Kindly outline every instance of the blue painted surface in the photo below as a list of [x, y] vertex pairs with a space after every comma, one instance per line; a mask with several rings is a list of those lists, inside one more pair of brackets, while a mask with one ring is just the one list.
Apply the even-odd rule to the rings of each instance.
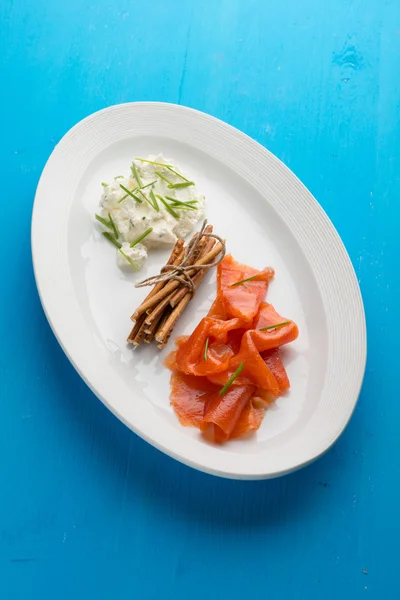
[[[400, 3], [396, 0], [302, 0], [186, 0], [141, 2], [68, 0], [64, 2], [4, 0], [0, 3], [0, 151], [2, 206], [0, 324], [1, 341], [0, 496], [0, 598], [5, 600], [91, 598], [233, 598], [252, 597], [311, 599], [399, 599], [398, 558], [400, 487], [398, 461], [400, 406], [395, 376], [398, 372], [399, 241], [400, 155]], [[136, 100], [159, 100], [185, 104], [210, 113], [245, 131], [279, 156], [309, 187], [333, 220], [347, 247], [361, 284], [368, 322], [369, 358], [362, 395], [349, 427], [331, 451], [311, 467], [281, 480], [248, 483], [219, 480], [190, 470], [157, 452], [122, 426], [85, 387], [59, 348], [44, 318], [35, 288], [30, 257], [30, 217], [35, 189], [42, 169], [55, 144], [74, 123], [94, 111], [115, 103]]]

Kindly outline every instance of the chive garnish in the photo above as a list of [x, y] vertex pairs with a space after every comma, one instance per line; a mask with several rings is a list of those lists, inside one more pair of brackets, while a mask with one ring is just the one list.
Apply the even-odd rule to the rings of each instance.
[[119, 179], [123, 178], [122, 179], [125, 177], [122, 175], [117, 175], [119, 176], [115, 176], [114, 179], [114, 180]]
[[196, 207], [190, 206], [183, 206], [175, 204], [170, 204], [171, 208], [182, 211], [196, 210]]
[[95, 218], [102, 224], [107, 227], [107, 228], [112, 229], [112, 225], [110, 221], [108, 221], [99, 215], [97, 214], [95, 214]]
[[[141, 188], [136, 187], [135, 189], [130, 191], [129, 195], [134, 198], [137, 202], [142, 203], [143, 201], [136, 195], [133, 192], [137, 190], [140, 192], [141, 190], [146, 188], [154, 184], [158, 180], [154, 180], [154, 181], [147, 184]], [[119, 201], [118, 199], [118, 203], [121, 203], [128, 196], [127, 192]], [[120, 187], [128, 192], [129, 192], [129, 190], [120, 184]], [[142, 194], [145, 198], [147, 201], [147, 197]]]
[[168, 171], [169, 170], [177, 176], [182, 179], [186, 182], [190, 181], [189, 180], [175, 170], [169, 165], [167, 167]]
[[204, 351], [203, 356], [203, 360], [206, 361], [207, 361], [208, 348], [209, 344], [209, 337], [207, 337], [205, 343]]
[[254, 280], [257, 276], [258, 275], [255, 275], [250, 277], [239, 281], [232, 284], [231, 285], [230, 287], [233, 287], [238, 286], [250, 281]]
[[140, 193], [142, 197], [143, 197], [145, 201], [149, 203], [151, 207], [152, 206], [154, 208], [152, 203], [148, 197], [143, 193], [141, 189], [137, 189], [138, 193]]
[[153, 204], [153, 207], [158, 213], [160, 209], [158, 204], [157, 199], [152, 189], [149, 194], [149, 195], [151, 199]]
[[[158, 161], [153, 161], [141, 158], [136, 158], [135, 160], [142, 162], [143, 162], [166, 168], [184, 181], [187, 185], [174, 184], [176, 185], [180, 185], [180, 187], [186, 187], [189, 185], [195, 185], [194, 182], [190, 182], [189, 180], [174, 169], [173, 166], [166, 163], [156, 162]], [[170, 184], [172, 183], [164, 176], [164, 175], [159, 172], [155, 173], [162, 179], [163, 179]]]
[[162, 202], [166, 209], [175, 219], [179, 220], [179, 216], [169, 204], [168, 206], [168, 204], [162, 196], [158, 195], [157, 194], [157, 198]]
[[137, 266], [125, 252], [124, 253], [120, 247], [119, 251], [124, 257], [135, 269], [135, 270], [139, 271], [139, 267], [137, 267]]
[[119, 233], [112, 217], [110, 212], [109, 211], [108, 215], [113, 231], [116, 239], [120, 238], [119, 237]]
[[[120, 183], [121, 190], [122, 189], [136, 201], [140, 203], [142, 203], [142, 200], [133, 194], [134, 193]], [[135, 192], [138, 189], [139, 192], [140, 190], [137, 188], [135, 188]], [[121, 201], [125, 198], [123, 198], [119, 201]]]
[[197, 205], [197, 200], [187, 201], [180, 201], [174, 198], [167, 196], [164, 197], [172, 203], [179, 206], [184, 206], [190, 208], [195, 209], [197, 208], [193, 205], [196, 203]]
[[137, 168], [133, 161], [131, 167], [131, 169], [132, 173], [140, 188], [143, 187], [143, 184], [137, 169]]
[[104, 187], [108, 187], [109, 184], [105, 182], [101, 182], [101, 185]]
[[172, 184], [174, 183], [169, 184], [168, 187], [170, 189], [180, 189], [195, 185], [195, 183], [191, 181], [185, 181], [187, 182]]
[[219, 396], [223, 396], [228, 389], [244, 368], [244, 362], [241, 362], [238, 368], [228, 380], [221, 390], [219, 392]]
[[141, 189], [144, 189], [150, 186], [151, 186], [157, 182], [157, 180], [155, 180], [141, 187]]
[[278, 328], [278, 327], [282, 327], [282, 326], [290, 324], [290, 321], [285, 321], [287, 322], [283, 322], [273, 325], [272, 325], [265, 327], [259, 329], [259, 331], [265, 331]]
[[113, 244], [119, 249], [121, 249], [122, 245], [115, 239], [113, 235], [108, 232], [102, 232], [102, 235], [105, 237]]
[[157, 175], [168, 184], [169, 184], [169, 185], [173, 183], [173, 182], [166, 177], [161, 173], [157, 171], [156, 170], [156, 175]]
[[197, 207], [192, 205], [184, 205], [173, 203], [171, 203], [170, 206], [174, 209], [184, 211], [193, 210], [197, 210]]
[[150, 234], [153, 230], [154, 229], [150, 227], [142, 234], [132, 242], [131, 241], [130, 247], [132, 248]]
[[175, 170], [172, 165], [166, 164], [168, 163], [163, 163], [155, 161], [153, 161], [137, 157], [135, 160], [151, 164], [158, 166], [164, 167], [166, 168], [176, 175], [182, 179], [187, 182], [189, 180], [186, 178]]
[[[171, 198], [172, 201], [176, 203], [181, 204], [189, 205], [193, 206], [193, 205], [198, 203], [198, 201], [196, 200], [180, 201], [176, 199]], [[170, 198], [169, 196], [168, 198]]]

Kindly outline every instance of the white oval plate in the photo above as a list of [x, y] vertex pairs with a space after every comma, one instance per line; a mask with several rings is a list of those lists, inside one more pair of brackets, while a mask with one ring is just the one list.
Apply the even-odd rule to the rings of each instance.
[[[49, 158], [38, 185], [32, 220], [32, 250], [37, 287], [48, 320], [64, 352], [91, 389], [118, 418], [144, 439], [171, 456], [191, 466], [216, 475], [244, 479], [267, 478], [282, 475], [310, 463], [330, 447], [344, 429], [356, 405], [366, 362], [366, 333], [363, 307], [359, 288], [350, 260], [336, 231], [315, 199], [287, 167], [258, 143], [232, 127], [205, 114], [180, 106], [158, 103], [133, 103], [110, 107], [83, 120], [65, 135]], [[96, 231], [93, 217], [101, 192], [100, 182], [127, 171], [133, 157], [159, 153], [175, 161], [191, 175], [206, 196], [206, 214], [218, 234], [226, 238], [228, 251], [238, 260], [259, 268], [272, 264], [277, 274], [267, 296], [281, 314], [298, 322], [300, 338], [285, 350], [285, 362], [291, 382], [291, 391], [268, 410], [260, 429], [254, 436], [216, 447], [204, 441], [197, 429], [181, 427], [169, 403], [169, 372], [161, 365], [167, 351], [161, 353], [153, 346], [134, 351], [124, 343], [131, 326], [129, 317], [147, 291], [134, 288], [134, 280], [153, 274], [164, 264], [168, 251], [154, 253], [141, 274], [124, 275], [116, 266], [115, 250]], [[215, 294], [215, 273], [209, 273], [173, 334], [189, 333], [207, 311]]]

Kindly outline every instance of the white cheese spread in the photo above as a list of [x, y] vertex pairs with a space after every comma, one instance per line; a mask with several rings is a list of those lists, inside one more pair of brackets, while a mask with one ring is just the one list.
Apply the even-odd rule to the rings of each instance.
[[131, 269], [135, 267], [140, 269], [146, 259], [148, 250], [157, 246], [174, 244], [178, 237], [186, 237], [204, 216], [204, 196], [199, 193], [193, 181], [176, 164], [160, 155], [139, 159], [135, 159], [131, 166], [131, 174], [127, 176], [116, 176], [111, 182], [103, 183], [103, 191], [100, 201], [100, 211], [96, 216], [98, 225], [105, 237], [117, 247], [117, 262], [120, 267]]

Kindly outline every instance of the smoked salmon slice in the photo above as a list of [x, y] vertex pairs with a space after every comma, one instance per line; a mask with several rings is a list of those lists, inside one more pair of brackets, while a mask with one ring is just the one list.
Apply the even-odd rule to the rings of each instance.
[[171, 376], [171, 391], [170, 400], [179, 418], [180, 422], [184, 425], [190, 425], [200, 427], [203, 420], [206, 400], [211, 394], [215, 393], [218, 388], [204, 377], [197, 377], [174, 371]]
[[[230, 322], [220, 321], [222, 327], [219, 329], [214, 328], [215, 320], [208, 318], [203, 318], [191, 336], [179, 347], [175, 358], [178, 369], [188, 374], [203, 376], [226, 370], [229, 365], [229, 359], [233, 356], [233, 352], [229, 346], [223, 343], [226, 340]], [[208, 340], [206, 358], [204, 352], [207, 338]], [[217, 336], [223, 330], [222, 335]]]
[[[218, 266], [217, 278], [218, 286], [218, 296], [226, 312], [227, 318], [237, 317], [243, 319], [248, 322], [252, 320], [257, 314], [260, 304], [264, 298], [267, 291], [269, 282], [274, 277], [274, 272], [272, 268], [266, 270], [261, 272], [251, 267], [236, 262], [231, 255], [227, 255]], [[250, 278], [256, 278], [239, 285], [238, 283]]]
[[255, 387], [250, 385], [243, 386], [233, 386], [221, 397], [218, 392], [215, 392], [208, 397], [203, 418], [200, 424], [200, 429], [205, 432], [211, 423], [214, 427], [214, 439], [219, 442], [227, 440], [234, 429], [246, 405], [255, 391]]
[[229, 437], [229, 439], [234, 439], [243, 436], [244, 434], [251, 433], [257, 430], [260, 426], [262, 422], [265, 412], [264, 408], [258, 408], [254, 405], [252, 400], [250, 400], [245, 407], [242, 412], [236, 424]]
[[[279, 315], [271, 304], [263, 302], [260, 307], [258, 314], [254, 321], [254, 329], [252, 333], [252, 337], [260, 352], [276, 348], [294, 341], [298, 336], [298, 327], [294, 322]], [[288, 323], [275, 329], [269, 329], [265, 331], [261, 331], [262, 328], [280, 324], [281, 323]]]
[[289, 389], [290, 385], [289, 379], [282, 361], [279, 348], [278, 348], [261, 353], [261, 356], [267, 366], [270, 370], [274, 376], [278, 384], [280, 393], [281, 393]]
[[272, 268], [259, 271], [236, 261], [228, 254], [218, 266], [217, 275], [217, 296], [206, 317], [202, 319], [190, 336], [179, 338], [176, 349], [167, 358], [165, 364], [171, 371], [171, 402], [182, 424], [198, 427], [207, 438], [219, 443], [256, 431], [260, 426], [265, 411], [276, 398], [291, 386], [278, 348], [295, 340], [298, 335], [297, 325], [291, 320], [281, 316], [272, 305], [264, 301], [269, 283], [275, 274]]

